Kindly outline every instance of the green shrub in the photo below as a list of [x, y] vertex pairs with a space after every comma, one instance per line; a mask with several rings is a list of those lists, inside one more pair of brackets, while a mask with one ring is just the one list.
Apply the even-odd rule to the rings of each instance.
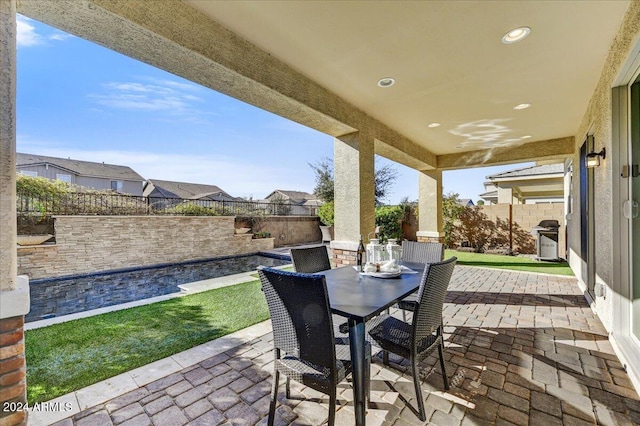
[[326, 226], [330, 226], [334, 225], [334, 201], [324, 203], [319, 209], [318, 215], [322, 224]]
[[22, 175], [18, 175], [16, 181], [16, 190], [18, 196], [52, 199], [63, 195], [72, 191], [70, 185], [65, 182], [59, 180], [53, 181], [43, 177], [34, 177]]
[[380, 227], [380, 231], [378, 235], [381, 243], [385, 243], [389, 239], [401, 239], [403, 235], [402, 226], [402, 222], [405, 216], [405, 208], [402, 206], [381, 206], [376, 208], [375, 215], [375, 224]]
[[195, 203], [191, 202], [185, 202], [167, 210], [169, 214], [181, 215], [194, 216], [212, 216], [217, 214], [213, 209], [199, 205]]

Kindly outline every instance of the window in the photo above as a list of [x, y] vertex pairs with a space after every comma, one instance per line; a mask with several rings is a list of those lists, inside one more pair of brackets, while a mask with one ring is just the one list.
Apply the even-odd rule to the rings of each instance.
[[67, 183], [71, 183], [71, 175], [65, 174], [56, 174], [56, 179]]
[[111, 181], [111, 189], [118, 192], [122, 192], [123, 188], [123, 181]]
[[23, 170], [24, 171], [19, 171], [20, 176], [21, 175], [33, 177], [37, 177], [38, 175], [39, 174], [35, 171], [31, 171]]

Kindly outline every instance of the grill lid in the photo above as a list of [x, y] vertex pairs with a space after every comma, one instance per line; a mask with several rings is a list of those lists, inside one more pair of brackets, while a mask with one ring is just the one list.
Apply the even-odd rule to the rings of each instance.
[[542, 220], [538, 225], [537, 227], [548, 228], [546, 229], [553, 228], [559, 228], [560, 226], [559, 222], [556, 220]]

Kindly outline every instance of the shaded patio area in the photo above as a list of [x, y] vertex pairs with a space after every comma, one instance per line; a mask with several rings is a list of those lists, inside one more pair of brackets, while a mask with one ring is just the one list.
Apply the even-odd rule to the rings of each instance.
[[[429, 358], [422, 371], [428, 422], [420, 422], [407, 402], [414, 405], [413, 385], [407, 361], [391, 356], [391, 369], [384, 366], [380, 355], [376, 356], [372, 368], [372, 401], [367, 416], [367, 425], [455, 425], [514, 424], [579, 425], [583, 424], [628, 425], [640, 423], [640, 400], [608, 340], [606, 331], [583, 297], [574, 278], [490, 269], [457, 266], [449, 290], [444, 312], [446, 339], [446, 368], [452, 389], [444, 393], [437, 358]], [[145, 383], [141, 377], [137, 389], [123, 387], [126, 393], [85, 409], [72, 417], [58, 421], [56, 425], [234, 425], [266, 424], [270, 396], [272, 361], [270, 323], [256, 327], [243, 339], [230, 340], [218, 353], [202, 356], [193, 365], [166, 372], [167, 376]], [[292, 400], [286, 400], [282, 387], [276, 421], [277, 425], [320, 425], [327, 420], [328, 398], [292, 381]], [[350, 385], [344, 381], [340, 386], [336, 425], [355, 424]], [[33, 424], [46, 424], [44, 413], [32, 414]], [[203, 354], [208, 345], [191, 350]]]

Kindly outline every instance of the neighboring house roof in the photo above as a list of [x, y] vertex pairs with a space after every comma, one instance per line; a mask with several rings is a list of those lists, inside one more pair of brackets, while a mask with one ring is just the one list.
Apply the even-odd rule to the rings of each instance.
[[519, 179], [531, 177], [540, 177], [548, 175], [564, 174], [564, 163], [557, 163], [555, 164], [550, 164], [531, 166], [507, 171], [487, 176], [485, 177], [490, 180], [496, 180], [508, 178], [517, 178]]
[[496, 190], [492, 191], [490, 191], [480, 194], [479, 196], [484, 199], [497, 199], [498, 195], [498, 191]]
[[473, 206], [475, 205], [473, 201], [470, 199], [460, 199], [459, 201], [458, 199], [458, 204], [463, 206], [470, 207], [468, 206]]
[[132, 181], [144, 181], [145, 179], [128, 166], [115, 165], [111, 164], [93, 162], [38, 155], [21, 153], [16, 153], [16, 166], [18, 169], [30, 166], [37, 166], [49, 164], [68, 171], [79, 176], [95, 177], [99, 178], [125, 180]]
[[269, 194], [266, 198], [267, 200], [274, 196], [279, 196], [296, 204], [305, 204], [310, 205], [309, 201], [313, 201], [322, 204], [318, 198], [315, 194], [311, 194], [303, 191], [299, 191], [281, 190], [276, 189]]
[[240, 198], [234, 197], [229, 194], [220, 188], [214, 185], [169, 181], [154, 179], [148, 179], [145, 185], [143, 195], [148, 196], [154, 189], [159, 192], [162, 196], [167, 198], [198, 199], [207, 199], [217, 200], [221, 197], [233, 200], [240, 200]]
[[487, 201], [494, 202], [498, 200], [500, 190], [505, 189], [511, 189], [514, 195], [521, 201], [532, 199], [551, 198], [557, 198], [562, 199], [564, 191], [564, 181], [565, 167], [563, 163], [549, 164], [537, 165], [514, 169], [487, 176], [488, 181], [484, 182], [485, 192], [479, 196]]

